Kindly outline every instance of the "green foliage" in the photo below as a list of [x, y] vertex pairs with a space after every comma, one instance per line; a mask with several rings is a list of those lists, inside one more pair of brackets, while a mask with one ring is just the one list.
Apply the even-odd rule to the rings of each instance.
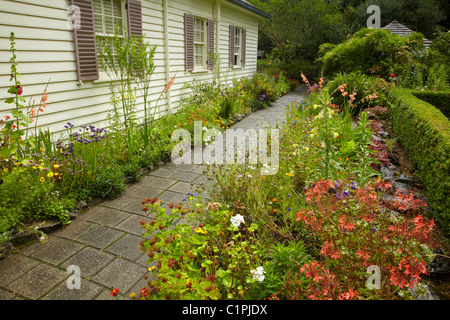
[[417, 98], [409, 91], [405, 89], [393, 89], [390, 93], [388, 102], [389, 108], [389, 113], [393, 129], [407, 152], [410, 160], [416, 170], [418, 176], [424, 184], [426, 189], [432, 215], [440, 222], [442, 227], [448, 232], [450, 223], [450, 198], [447, 196], [450, 191], [450, 177], [448, 174], [450, 166], [450, 160], [447, 158], [450, 151], [450, 121], [440, 111], [433, 106]]
[[415, 90], [411, 93], [418, 98], [425, 101], [434, 106], [438, 109], [448, 118], [450, 118], [450, 107], [449, 103], [450, 99], [450, 91], [439, 91]]
[[444, 90], [448, 88], [449, 88], [448, 80], [450, 79], [450, 66], [442, 64], [439, 64], [435, 63], [429, 68], [428, 73], [428, 77], [426, 83], [426, 87], [427, 85], [428, 89], [435, 90]]
[[270, 296], [275, 293], [281, 292], [277, 298], [288, 298], [288, 292], [296, 290], [306, 290], [306, 286], [309, 281], [304, 275], [299, 272], [300, 266], [312, 260], [312, 258], [307, 252], [307, 247], [300, 241], [289, 240], [285, 242], [278, 242], [270, 246], [266, 251], [264, 268], [266, 271], [265, 279], [262, 283], [257, 283], [250, 294], [251, 299], [260, 300]]
[[396, 74], [400, 73], [405, 64], [414, 64], [414, 52], [418, 52], [422, 50], [423, 46], [423, 42], [417, 41], [417, 34], [412, 34], [407, 37], [403, 37], [393, 34], [389, 31], [381, 29], [372, 29], [364, 28], [352, 35], [350, 39], [334, 47], [326, 46], [332, 50], [324, 52], [326, 48], [322, 47], [323, 56], [318, 59], [323, 64], [324, 74], [329, 77], [333, 76], [340, 72], [346, 73], [355, 72], [360, 72], [367, 75], [380, 76], [386, 80], [389, 80], [392, 73]]
[[126, 187], [124, 176], [122, 171], [120, 167], [111, 167], [107, 168], [102, 167], [98, 168], [98, 169], [94, 179], [90, 180], [87, 187], [91, 190], [91, 196], [96, 197], [111, 199], [117, 198], [120, 195], [125, 191]]
[[357, 9], [357, 21], [360, 26], [365, 26], [368, 17], [367, 8], [371, 5], [376, 5], [380, 7], [381, 15], [381, 28], [394, 20], [396, 20], [413, 30], [423, 33], [430, 38], [438, 23], [445, 19], [445, 13], [440, 9], [442, 9], [436, 1], [404, 0], [390, 1], [392, 0], [366, 0], [354, 5]]
[[[146, 200], [144, 210], [156, 214], [154, 221], [147, 223], [141, 223], [146, 230], [144, 236], [148, 238], [143, 243], [141, 249], [147, 252], [153, 275], [148, 288], [141, 290], [141, 298], [148, 299], [242, 299], [258, 280], [251, 274], [259, 265], [258, 251], [255, 245], [255, 234], [258, 228], [256, 224], [248, 222], [247, 218], [242, 218], [239, 223], [233, 222], [233, 213], [222, 207], [220, 203], [212, 203], [206, 206], [193, 199], [193, 210], [188, 210], [179, 206], [169, 211], [164, 210], [156, 198]], [[182, 220], [178, 222], [180, 216]]]
[[[360, 72], [353, 72], [348, 74], [338, 73], [326, 86], [331, 94], [333, 104], [340, 106], [349, 101], [351, 94], [356, 93], [354, 97], [354, 102], [352, 102], [351, 111], [352, 115], [355, 116], [359, 114], [361, 110], [378, 105], [383, 105], [386, 100], [386, 95], [388, 91], [388, 83], [383, 79], [365, 75]], [[339, 88], [344, 90], [337, 89]]]
[[31, 222], [37, 219], [58, 218], [63, 222], [67, 222], [67, 217], [66, 213], [75, 206], [75, 202], [70, 199], [65, 199], [61, 197], [54, 182], [57, 177], [47, 166], [43, 161], [27, 167], [15, 166], [9, 172], [5, 167], [0, 177], [0, 210], [0, 233], [9, 231], [21, 224]]
[[266, 19], [262, 20], [260, 25], [262, 30], [270, 39], [274, 45], [281, 61], [288, 61], [301, 57], [313, 60], [319, 48], [320, 44], [327, 42], [338, 43], [345, 39], [345, 35], [348, 29], [343, 23], [342, 16], [338, 3], [322, 0], [318, 1], [314, 0], [297, 0], [293, 1], [273, 0], [266, 1], [256, 0], [250, 2], [271, 15], [272, 19]]

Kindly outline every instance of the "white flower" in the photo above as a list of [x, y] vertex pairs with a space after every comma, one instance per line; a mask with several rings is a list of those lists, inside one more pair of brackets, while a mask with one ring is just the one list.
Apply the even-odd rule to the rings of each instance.
[[245, 223], [244, 218], [242, 215], [238, 214], [230, 218], [230, 221], [234, 227], [240, 227], [238, 226], [242, 223]]
[[265, 277], [264, 274], [266, 273], [263, 268], [262, 266], [258, 267], [257, 266], [256, 270], [252, 270], [250, 271], [252, 275], [252, 279], [255, 280], [259, 280], [257, 281], [261, 282], [263, 281]]

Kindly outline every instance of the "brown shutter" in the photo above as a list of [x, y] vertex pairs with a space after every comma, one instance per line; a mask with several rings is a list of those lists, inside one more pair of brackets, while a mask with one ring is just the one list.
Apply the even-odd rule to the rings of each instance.
[[244, 28], [242, 29], [241, 44], [241, 53], [242, 57], [241, 64], [242, 67], [245, 67], [246, 61], [246, 29]]
[[235, 27], [234, 25], [230, 25], [229, 28], [229, 63], [230, 67], [232, 67], [234, 66], [235, 42]]
[[185, 50], [185, 69], [188, 71], [193, 71], [194, 69], [194, 17], [192, 14], [186, 13], [184, 15], [184, 22]]
[[74, 28], [74, 43], [76, 59], [77, 75], [79, 81], [97, 80], [99, 77], [97, 59], [97, 53], [95, 36], [94, 25], [93, 4], [92, 0], [71, 0], [71, 5], [80, 7], [80, 28]]
[[214, 47], [215, 21], [211, 19], [208, 19], [207, 24], [207, 49], [208, 55], [207, 59], [208, 63], [207, 64], [207, 68], [210, 70], [214, 69]]
[[134, 35], [139, 37], [143, 36], [142, 15], [142, 6], [140, 1], [136, 0], [128, 0], [127, 3], [127, 9], [128, 31], [129, 35]]

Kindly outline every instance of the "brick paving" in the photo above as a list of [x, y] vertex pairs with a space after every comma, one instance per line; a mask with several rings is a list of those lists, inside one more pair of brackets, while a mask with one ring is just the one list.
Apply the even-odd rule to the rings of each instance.
[[[0, 261], [0, 300], [28, 299], [33, 300], [104, 300], [115, 299], [108, 294], [114, 288], [120, 288], [119, 298], [128, 299], [133, 291], [138, 296], [139, 291], [148, 282], [143, 278], [148, 271], [147, 255], [138, 249], [144, 229], [140, 225], [140, 220], [151, 221], [154, 217], [146, 215], [142, 209], [141, 199], [157, 196], [163, 201], [163, 206], [170, 211], [167, 204], [181, 202], [188, 192], [202, 192], [196, 189], [200, 184], [210, 182], [204, 173], [204, 165], [188, 164], [177, 165], [169, 163], [150, 173], [137, 183], [129, 186], [122, 196], [116, 199], [104, 201], [85, 211], [69, 224], [48, 236], [48, 240], [44, 243], [36, 241]], [[300, 88], [280, 98], [267, 109], [256, 111], [234, 125], [232, 129], [247, 129], [273, 128], [285, 122], [285, 106], [292, 101], [301, 101], [304, 97], [304, 87]], [[80, 288], [69, 289], [67, 283], [72, 274], [66, 271], [71, 264], [79, 267], [81, 279]], [[207, 193], [201, 195], [207, 200]]]

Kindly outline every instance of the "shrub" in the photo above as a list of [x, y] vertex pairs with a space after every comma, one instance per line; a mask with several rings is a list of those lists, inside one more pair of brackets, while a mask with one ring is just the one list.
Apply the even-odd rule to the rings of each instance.
[[[387, 80], [388, 80], [391, 73], [400, 74], [404, 64], [415, 64], [416, 61], [413, 53], [422, 51], [423, 45], [423, 41], [418, 41], [418, 35], [414, 33], [406, 37], [396, 35], [387, 30], [364, 28], [357, 32], [348, 40], [334, 47], [327, 46], [322, 49], [323, 56], [318, 59], [322, 64], [325, 76], [333, 76], [340, 72], [346, 73], [357, 72], [374, 76], [378, 75]], [[328, 49], [332, 50], [326, 51]]]
[[450, 160], [448, 156], [450, 153], [450, 122], [438, 109], [424, 101], [416, 98], [408, 89], [392, 89], [388, 98], [389, 114], [393, 129], [399, 140], [407, 152], [410, 160], [415, 169], [418, 176], [424, 183], [432, 214], [446, 231], [450, 231], [450, 197], [448, 197], [450, 190]]
[[[352, 109], [352, 115], [356, 116], [361, 110], [378, 105], [383, 105], [386, 99], [388, 85], [385, 80], [378, 78], [365, 75], [360, 72], [351, 72], [353, 73], [345, 74], [339, 73], [326, 86], [332, 94], [332, 102], [333, 104], [342, 106], [349, 98], [350, 94], [357, 93], [354, 97], [354, 105]], [[345, 86], [344, 91], [338, 90], [340, 86]], [[369, 96], [375, 98], [367, 99]], [[346, 96], [343, 92], [347, 92]]]
[[219, 203], [211, 203], [207, 205], [197, 203], [192, 210], [178, 206], [170, 205], [172, 210], [166, 211], [156, 199], [143, 200], [145, 212], [156, 213], [155, 220], [148, 223], [142, 221], [141, 225], [147, 230], [144, 236], [148, 238], [141, 244], [141, 249], [147, 252], [149, 263], [154, 264], [150, 269], [154, 277], [148, 282], [149, 286], [141, 291], [141, 298], [146, 299], [241, 299], [245, 296], [255, 283], [264, 281], [264, 268], [259, 265], [258, 251], [255, 245], [255, 236], [258, 226], [254, 223], [250, 223], [247, 217], [235, 215]]
[[[352, 181], [344, 180], [333, 181], [329, 180], [319, 180], [309, 187], [305, 193], [307, 206], [298, 211], [297, 220], [320, 239], [320, 260], [304, 264], [299, 270], [312, 280], [307, 287], [307, 296], [312, 299], [347, 299], [370, 298], [381, 299], [410, 298], [412, 293], [408, 290], [418, 285], [421, 275], [427, 273], [425, 263], [430, 262], [432, 257], [431, 249], [435, 244], [431, 236], [434, 222], [421, 215], [424, 202], [410, 194], [397, 193], [395, 210], [400, 212], [391, 212], [380, 206], [379, 199], [382, 194], [390, 190], [391, 185], [378, 179], [363, 187], [357, 187]], [[379, 288], [366, 289], [368, 266], [376, 266], [381, 270]]]
[[449, 103], [450, 99], [450, 91], [424, 91], [414, 90], [416, 91], [412, 91], [412, 94], [418, 98], [425, 101], [439, 109], [448, 119], [450, 116], [450, 107]]

